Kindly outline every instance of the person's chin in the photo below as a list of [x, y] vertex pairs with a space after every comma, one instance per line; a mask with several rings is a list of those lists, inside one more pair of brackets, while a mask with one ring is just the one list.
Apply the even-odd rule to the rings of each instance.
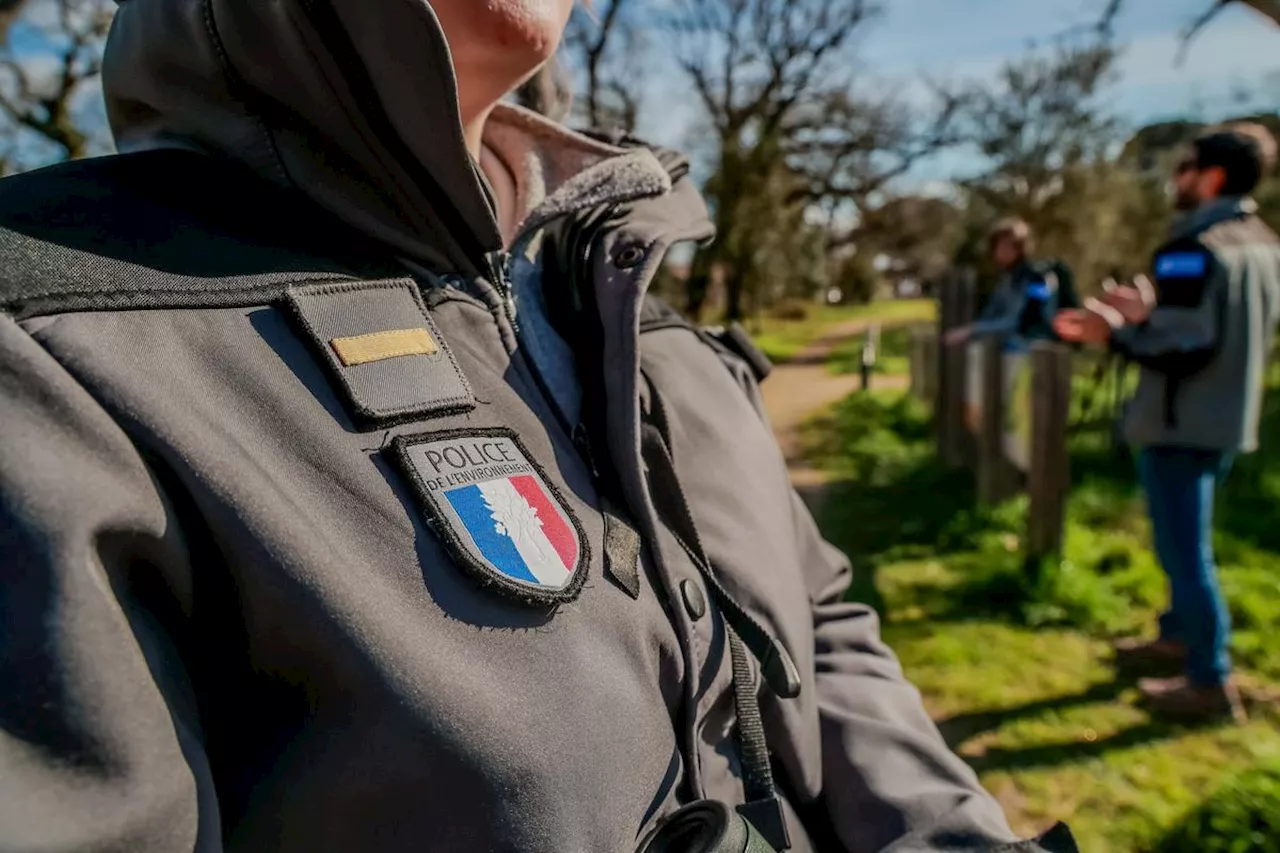
[[489, 20], [484, 28], [495, 47], [508, 51], [539, 64], [554, 54], [567, 21], [561, 9], [562, 4], [556, 0], [487, 0], [485, 15]]

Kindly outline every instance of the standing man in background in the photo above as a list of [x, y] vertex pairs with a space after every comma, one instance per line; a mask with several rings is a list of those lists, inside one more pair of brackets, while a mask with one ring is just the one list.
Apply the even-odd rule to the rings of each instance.
[[995, 265], [1002, 275], [1002, 279], [973, 324], [957, 328], [947, 333], [945, 340], [947, 344], [959, 344], [976, 337], [998, 336], [1009, 339], [1038, 340], [1055, 338], [1051, 320], [1059, 310], [1079, 307], [1071, 271], [1060, 261], [1033, 260], [1029, 256], [1033, 242], [1030, 226], [1021, 218], [1011, 217], [998, 221], [988, 235], [988, 249]]
[[1159, 638], [1151, 642], [1123, 644], [1117, 650], [1118, 667], [1150, 672], [1169, 665], [1185, 668], [1184, 676], [1142, 679], [1138, 685], [1153, 710], [1173, 717], [1197, 719], [1245, 715], [1229, 677], [1229, 614], [1218, 582], [1212, 546], [1212, 514], [1216, 487], [1228, 471], [1235, 455], [1256, 450], [1264, 376], [1280, 311], [1280, 238], [1258, 218], [1250, 194], [1275, 163], [1276, 143], [1263, 126], [1242, 123], [1212, 131], [1196, 139], [1173, 178], [1177, 209], [1184, 212], [1153, 259], [1154, 286], [1145, 277], [1056, 317], [1054, 327], [1064, 340], [1104, 344], [1141, 366], [1141, 379], [1126, 416], [1126, 438], [1139, 449], [1139, 473], [1149, 506], [1155, 548], [1170, 582], [1171, 608], [1161, 617]]

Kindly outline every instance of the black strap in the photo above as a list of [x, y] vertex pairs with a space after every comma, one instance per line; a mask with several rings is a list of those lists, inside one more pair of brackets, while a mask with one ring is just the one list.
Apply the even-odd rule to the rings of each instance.
[[726, 625], [732, 668], [732, 684], [734, 692], [738, 739], [743, 770], [743, 779], [746, 801], [738, 810], [777, 851], [790, 849], [790, 839], [772, 771], [762, 717], [746, 651], [742, 641], [731, 626]]
[[728, 627], [727, 632], [732, 668], [739, 736], [744, 748], [743, 753], [744, 786], [749, 801], [766, 798], [773, 795], [775, 788], [757, 696], [752, 687], [754, 680], [744, 645], [732, 628]]
[[798, 671], [785, 647], [731, 597], [716, 576], [700, 540], [688, 503], [675, 471], [675, 466], [669, 452], [667, 420], [661, 396], [650, 382], [650, 418], [642, 425], [642, 455], [648, 469], [650, 486], [660, 515], [686, 553], [698, 568], [726, 619], [733, 627], [759, 662], [766, 682], [778, 697], [788, 699], [798, 697], [801, 687]]
[[725, 619], [731, 659], [738, 736], [746, 801], [738, 810], [773, 848], [780, 851], [791, 848], [783, 809], [772, 774], [763, 721], [746, 651], [748, 647], [760, 663], [762, 676], [778, 696], [793, 699], [800, 691], [799, 675], [785, 648], [731, 597], [717, 579], [702, 546], [685, 496], [677, 478], [665, 434], [666, 419], [660, 396], [650, 386], [651, 418], [642, 425], [642, 453], [648, 468], [650, 487], [660, 516], [701, 573]]

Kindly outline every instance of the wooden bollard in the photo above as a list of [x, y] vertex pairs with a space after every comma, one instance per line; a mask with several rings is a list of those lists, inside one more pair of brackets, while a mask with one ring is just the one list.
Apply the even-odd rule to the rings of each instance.
[[978, 501], [985, 505], [997, 504], [1010, 495], [1009, 465], [1004, 451], [1005, 419], [1005, 383], [1002, 341], [990, 337], [981, 343], [981, 419], [979, 427], [976, 477]]
[[922, 369], [922, 386], [921, 399], [936, 411], [936, 399], [938, 394], [939, 372], [940, 365], [939, 348], [940, 342], [935, 332], [931, 329], [926, 327], [921, 341], [923, 349], [921, 361]]
[[946, 345], [939, 339], [950, 330], [972, 322], [975, 308], [975, 278], [968, 270], [954, 270], [948, 273], [941, 284], [938, 329], [935, 417], [940, 459], [947, 468], [961, 468], [970, 463], [973, 443], [964, 423], [965, 392], [967, 377], [967, 346], [963, 344]]
[[968, 345], [961, 343], [942, 346], [942, 367], [938, 400], [938, 412], [939, 452], [942, 463], [947, 467], [955, 469], [965, 467], [970, 461], [969, 449], [972, 443], [964, 421], [968, 352]]
[[1069, 453], [1067, 444], [1071, 394], [1071, 353], [1061, 344], [1038, 342], [1032, 345], [1031, 358], [1033, 403], [1032, 408], [1030, 468], [1028, 482], [1030, 500], [1027, 539], [1028, 556], [1035, 559], [1062, 552], [1066, 504], [1070, 483]]
[[913, 326], [910, 331], [909, 354], [909, 368], [910, 390], [913, 397], [920, 400], [928, 400], [928, 391], [925, 378], [927, 370], [927, 339], [932, 335], [932, 331], [929, 327]]

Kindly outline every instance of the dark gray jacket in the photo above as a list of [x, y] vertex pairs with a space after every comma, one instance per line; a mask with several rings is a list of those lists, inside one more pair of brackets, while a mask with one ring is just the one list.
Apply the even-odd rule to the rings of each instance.
[[[426, 4], [136, 0], [121, 6], [108, 50], [106, 92], [123, 156], [53, 168], [0, 183], [0, 763], [0, 848], [9, 851], [623, 851], [681, 803], [704, 796], [740, 804], [744, 799], [726, 612], [762, 658], [773, 640], [794, 664], [798, 696], [782, 699], [747, 661], [796, 850], [986, 850], [1013, 838], [997, 804], [945, 744], [879, 634], [873, 610], [844, 600], [851, 572], [794, 496], [746, 364], [645, 302], [645, 290], [672, 242], [710, 237], [706, 211], [678, 160], [601, 144], [507, 107], [494, 114], [489, 142], [530, 167], [523, 233], [542, 232], [548, 292], [572, 291], [587, 423], [565, 423], [517, 342], [497, 225], [461, 140], [443, 36]], [[655, 468], [654, 446], [673, 461], [674, 481]]]
[[1156, 252], [1153, 267], [1158, 303], [1146, 324], [1118, 329], [1113, 336], [1112, 348], [1141, 365], [1140, 382], [1126, 413], [1126, 438], [1136, 445], [1171, 445], [1248, 453], [1256, 449], [1265, 375], [1280, 314], [1280, 238], [1255, 215], [1256, 205], [1248, 198], [1226, 198], [1193, 212], [1175, 224], [1168, 241]]

